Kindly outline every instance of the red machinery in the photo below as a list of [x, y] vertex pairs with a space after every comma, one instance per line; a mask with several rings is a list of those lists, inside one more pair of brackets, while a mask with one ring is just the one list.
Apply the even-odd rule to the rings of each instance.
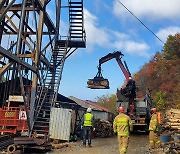
[[121, 60], [121, 59], [123, 55], [121, 52], [117, 51], [117, 52], [110, 53], [100, 59], [99, 60], [98, 72], [96, 76], [92, 79], [89, 79], [87, 83], [88, 84], [88, 88], [95, 89], [109, 89], [109, 82], [108, 80], [103, 78], [101, 71], [101, 65], [106, 62], [114, 58], [115, 58], [126, 79], [127, 83], [125, 88], [119, 90], [118, 88], [117, 91], [117, 101], [118, 107], [121, 106], [125, 107], [126, 109], [127, 114], [130, 116], [133, 121], [134, 126], [137, 127], [142, 130], [147, 130], [148, 128], [149, 123], [150, 119], [150, 112], [151, 102], [148, 102], [147, 99], [136, 99], [136, 85], [134, 80], [132, 80], [131, 75], [131, 74], [125, 61], [124, 60], [124, 65]]
[[9, 96], [8, 105], [1, 108], [0, 109], [0, 132], [8, 133], [12, 133], [15, 134], [19, 131], [26, 131], [28, 130], [27, 117], [25, 109], [23, 103], [24, 105], [24, 101], [22, 97], [23, 96]]

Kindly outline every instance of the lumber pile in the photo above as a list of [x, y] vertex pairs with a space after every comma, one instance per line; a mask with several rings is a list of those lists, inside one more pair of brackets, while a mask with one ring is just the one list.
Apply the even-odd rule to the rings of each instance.
[[113, 135], [113, 126], [112, 125], [109, 121], [97, 119], [96, 118], [94, 126], [95, 128], [95, 137], [98, 137], [103, 138], [108, 137]]
[[171, 109], [167, 111], [164, 117], [162, 125], [162, 130], [164, 130], [160, 133], [163, 134], [168, 134], [170, 135], [170, 139], [169, 142], [164, 142], [164, 143], [162, 142], [161, 144], [163, 149], [165, 153], [178, 153], [176, 154], [180, 153], [180, 110], [178, 109]]
[[167, 125], [169, 126], [171, 130], [180, 130], [180, 110], [178, 109], [170, 109], [167, 113]]

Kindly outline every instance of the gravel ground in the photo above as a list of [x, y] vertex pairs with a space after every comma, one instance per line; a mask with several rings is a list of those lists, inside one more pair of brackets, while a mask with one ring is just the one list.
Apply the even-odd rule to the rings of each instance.
[[[82, 145], [82, 141], [79, 141], [74, 143], [70, 143], [68, 147], [66, 147], [59, 149], [53, 150], [52, 152], [48, 152], [48, 154], [87, 154], [119, 154], [118, 147], [117, 137], [115, 136], [107, 138], [96, 138], [92, 140], [92, 146], [94, 146], [90, 148], [88, 147], [83, 147]], [[127, 154], [147, 154], [150, 153], [146, 151], [148, 151], [148, 135], [144, 134], [132, 134], [130, 137], [129, 145], [128, 149]], [[153, 152], [153, 154], [163, 154], [158, 152], [157, 152]]]

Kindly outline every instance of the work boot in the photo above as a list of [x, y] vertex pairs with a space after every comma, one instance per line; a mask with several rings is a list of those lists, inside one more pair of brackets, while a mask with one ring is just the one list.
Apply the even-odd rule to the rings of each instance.
[[83, 147], [86, 147], [86, 144], [83, 144]]
[[92, 147], [92, 145], [90, 144], [87, 145], [90, 147]]

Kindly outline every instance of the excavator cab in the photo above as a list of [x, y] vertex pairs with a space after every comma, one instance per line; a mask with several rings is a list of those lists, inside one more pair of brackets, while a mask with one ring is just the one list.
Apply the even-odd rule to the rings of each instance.
[[87, 84], [88, 86], [87, 87], [91, 89], [109, 89], [109, 83], [108, 79], [103, 78], [101, 71], [101, 65], [99, 65], [98, 68], [98, 72], [94, 78], [92, 79], [88, 79]]

